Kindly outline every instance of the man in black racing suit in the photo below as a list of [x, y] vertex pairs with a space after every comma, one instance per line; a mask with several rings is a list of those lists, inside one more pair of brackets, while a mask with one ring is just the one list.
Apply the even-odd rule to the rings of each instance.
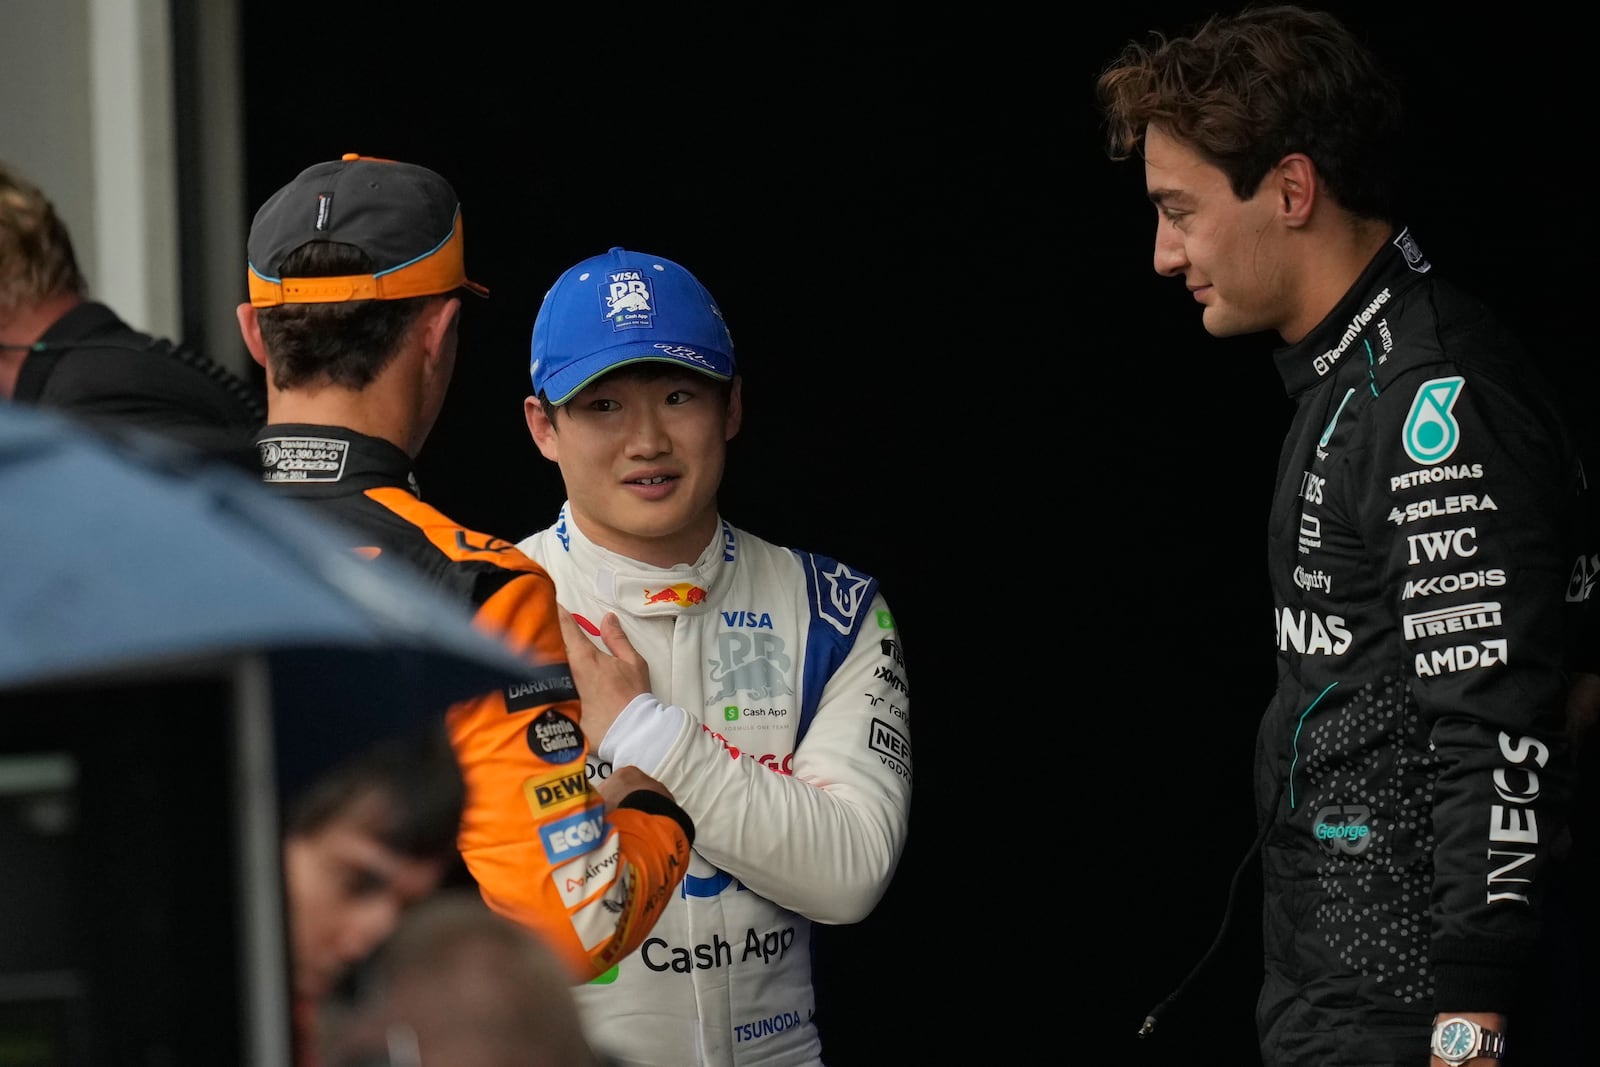
[[1560, 401], [1525, 348], [1475, 297], [1441, 279], [1406, 228], [1392, 167], [1403, 139], [1397, 88], [1365, 45], [1330, 13], [1275, 5], [1206, 18], [1193, 34], [1129, 42], [1097, 79], [1112, 159], [1140, 158], [1157, 218], [1154, 269], [1185, 284], [1213, 337], [1275, 332], [1285, 346], [1273, 355], [1295, 410], [1279, 461], [1267, 543], [1278, 686], [1259, 726], [1255, 763], [1263, 894], [1263, 978], [1255, 1012], [1261, 1061], [1272, 1067], [1406, 1065], [1540, 1064], [1570, 1033], [1535, 981], [1548, 965], [1549, 898], [1567, 845], [1574, 770], [1563, 721], [1569, 646], [1591, 576], [1578, 542], [1584, 467]]
[[1580, 465], [1553, 396], [1534, 384], [1535, 368], [1516, 340], [1483, 307], [1436, 276], [1408, 230], [1399, 231], [1319, 328], [1273, 357], [1296, 410], [1281, 456], [1269, 524], [1269, 564], [1279, 683], [1259, 730], [1255, 782], [1261, 817], [1273, 823], [1263, 845], [1266, 970], [1259, 1008], [1290, 1062], [1317, 1062], [1328, 1013], [1364, 1012], [1366, 1026], [1410, 1035], [1435, 1004], [1514, 1005], [1538, 939], [1539, 878], [1562, 834], [1570, 782], [1563, 731], [1563, 661]]

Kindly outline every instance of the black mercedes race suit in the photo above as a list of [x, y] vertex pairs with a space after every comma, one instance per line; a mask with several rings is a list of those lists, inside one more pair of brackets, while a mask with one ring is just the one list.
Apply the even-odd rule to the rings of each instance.
[[1408, 230], [1398, 232], [1311, 335], [1273, 356], [1296, 408], [1280, 459], [1269, 525], [1269, 560], [1278, 682], [1257, 734], [1256, 793], [1263, 831], [1265, 973], [1256, 1016], [1266, 1064], [1424, 1064], [1434, 1009], [1511, 1011], [1538, 933], [1541, 878], [1564, 823], [1572, 785], [1563, 730], [1563, 652], [1581, 464], [1557, 403], [1527, 353], [1479, 302], [1436, 277]]

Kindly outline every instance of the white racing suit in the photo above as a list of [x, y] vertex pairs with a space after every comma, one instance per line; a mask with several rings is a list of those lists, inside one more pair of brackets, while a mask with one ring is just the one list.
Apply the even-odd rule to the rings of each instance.
[[657, 569], [603, 550], [582, 536], [564, 506], [556, 524], [519, 544], [554, 577], [559, 601], [594, 632], [605, 612], [615, 610], [629, 639], [649, 663], [653, 690], [630, 704], [589, 757], [589, 774], [598, 781], [617, 764], [634, 764], [661, 781], [695, 821], [696, 836], [688, 873], [645, 942], [612, 971], [574, 990], [592, 1045], [621, 1063], [664, 1065], [813, 1065], [822, 1063], [811, 981], [811, 923], [846, 924], [866, 918], [889, 885], [906, 840], [912, 775], [907, 681], [898, 636], [876, 581], [830, 559], [772, 544], [725, 522], [695, 563]]

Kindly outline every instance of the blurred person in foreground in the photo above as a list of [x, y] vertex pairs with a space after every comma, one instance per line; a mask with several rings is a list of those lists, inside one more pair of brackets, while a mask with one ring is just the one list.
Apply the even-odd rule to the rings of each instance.
[[[1372, 52], [1332, 14], [1287, 5], [1207, 17], [1191, 35], [1130, 40], [1097, 79], [1113, 159], [1139, 159], [1155, 217], [1153, 269], [1183, 284], [1208, 334], [1221, 338], [1270, 331], [1282, 342], [1272, 359], [1293, 405], [1266, 531], [1278, 684], [1260, 722], [1254, 772], [1264, 893], [1264, 972], [1255, 1009], [1261, 1059], [1268, 1065], [1563, 1063], [1556, 1049], [1575, 1020], [1549, 1010], [1536, 982], [1549, 920], [1548, 895], [1565, 848], [1574, 777], [1563, 712], [1576, 607], [1567, 595], [1585, 480], [1578, 449], [1559, 398], [1531, 353], [1496, 314], [1439, 269], [1401, 216], [1401, 95]], [[1219, 352], [1211, 379], [1223, 391], [1238, 370]]]
[[[289, 506], [306, 507], [344, 533], [353, 552], [410, 567], [459, 604], [481, 629], [501, 637], [529, 662], [527, 679], [451, 706], [445, 718], [469, 790], [457, 842], [467, 869], [489, 905], [544, 937], [576, 982], [594, 977], [641, 943], [685, 873], [694, 824], [664, 788], [633, 767], [596, 790], [585, 776], [586, 745], [581, 720], [593, 710], [578, 701], [549, 574], [507, 541], [461, 526], [425, 502], [411, 466], [440, 412], [454, 369], [463, 296], [487, 297], [487, 290], [466, 278], [461, 210], [454, 190], [440, 174], [418, 164], [352, 155], [307, 167], [260, 205], [248, 234], [248, 301], [237, 308], [242, 336], [268, 378], [268, 420], [256, 437], [261, 478]], [[648, 676], [640, 671], [622, 702], [648, 689]]]
[[265, 419], [265, 400], [260, 385], [233, 373], [197, 351], [131, 328], [108, 306], [91, 298], [67, 229], [44, 192], [14, 169], [0, 163], [0, 397], [17, 403], [58, 410], [101, 431], [135, 430], [159, 434], [246, 469], [254, 468], [253, 435]]
[[393, 936], [354, 973], [350, 998], [338, 1002], [325, 1014], [322, 1067], [421, 1067], [435, 1063], [452, 1067], [603, 1067], [604, 1062], [589, 1047], [577, 1013], [567, 972], [546, 944], [525, 928], [489, 910], [474, 893], [448, 887], [405, 914]]
[[421, 729], [372, 741], [318, 775], [287, 802], [283, 836], [283, 868], [291, 967], [296, 1067], [316, 1067], [318, 1019], [356, 968], [392, 935], [406, 910], [433, 894], [461, 864], [455, 841], [465, 800], [465, 784], [442, 722], [437, 729]]

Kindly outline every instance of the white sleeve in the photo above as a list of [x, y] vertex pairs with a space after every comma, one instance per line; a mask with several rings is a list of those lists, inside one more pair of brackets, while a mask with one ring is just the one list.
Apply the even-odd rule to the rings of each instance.
[[616, 766], [632, 765], [655, 777], [657, 765], [689, 722], [687, 712], [678, 706], [665, 704], [651, 692], [644, 692], [633, 698], [613, 722], [596, 748], [597, 757]]
[[[898, 864], [908, 832], [911, 780], [909, 702], [897, 631], [889, 624], [860, 631], [843, 662], [826, 683], [810, 727], [793, 755], [789, 773], [777, 773], [748, 754], [727, 748], [706, 729], [684, 731], [668, 749], [655, 774], [696, 822], [695, 851], [761, 896], [819, 923], [840, 924], [862, 921], [882, 897]], [[871, 620], [892, 620], [880, 593], [865, 617]]]

